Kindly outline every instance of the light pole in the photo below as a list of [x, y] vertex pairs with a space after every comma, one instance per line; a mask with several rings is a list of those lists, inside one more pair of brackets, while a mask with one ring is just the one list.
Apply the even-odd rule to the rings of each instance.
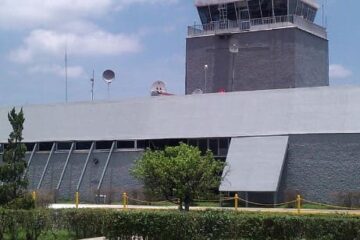
[[204, 65], [204, 92], [207, 93], [207, 75], [208, 65], [206, 65], [208, 64]]
[[239, 52], [239, 48], [237, 44], [233, 43], [235, 44], [233, 44], [229, 47], [229, 51], [232, 55], [232, 72], [231, 87], [231, 91], [234, 91], [234, 87], [235, 73], [235, 55]]

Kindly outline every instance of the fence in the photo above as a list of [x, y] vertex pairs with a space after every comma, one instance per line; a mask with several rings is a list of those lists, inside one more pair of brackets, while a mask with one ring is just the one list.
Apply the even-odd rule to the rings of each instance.
[[[237, 212], [240, 208], [240, 203], [249, 204], [261, 208], [278, 208], [282, 207], [287, 210], [291, 205], [295, 206], [297, 214], [301, 214], [302, 210], [304, 210], [304, 204], [310, 204], [313, 206], [321, 207], [327, 210], [343, 210], [360, 211], [360, 208], [348, 207], [334, 205], [326, 203], [322, 203], [305, 199], [300, 196], [302, 195], [297, 195], [295, 200], [279, 203], [274, 203], [270, 204], [253, 202], [242, 198], [237, 194], [233, 197], [227, 197], [216, 200], [212, 199], [213, 200], [197, 199], [193, 200], [193, 202], [202, 202], [219, 204], [219, 206], [226, 201], [234, 205], [233, 209]], [[179, 206], [179, 199], [172, 199], [160, 201], [147, 201], [129, 197], [127, 193], [123, 193], [121, 199], [121, 209], [129, 209], [129, 202], [139, 205], [144, 206], [170, 206], [167, 204], [171, 204], [174, 206]], [[74, 195], [74, 200], [75, 208], [79, 208], [80, 202], [80, 193], [76, 192]], [[35, 191], [31, 193], [33, 199], [36, 204], [37, 201], [37, 194]], [[222, 209], [230, 209], [225, 207], [216, 207]], [[204, 208], [208, 208], [206, 205]]]

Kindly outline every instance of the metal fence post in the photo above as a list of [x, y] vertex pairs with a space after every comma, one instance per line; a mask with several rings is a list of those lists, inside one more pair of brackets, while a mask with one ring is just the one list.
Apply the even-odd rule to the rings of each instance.
[[237, 193], [235, 195], [234, 201], [235, 199], [235, 209], [237, 212], [238, 209], [239, 197]]
[[123, 202], [123, 208], [126, 209], [127, 208], [128, 200], [127, 194], [125, 191], [123, 194], [123, 200], [122, 198]]
[[34, 201], [34, 205], [36, 209], [36, 191], [34, 191], [31, 193], [32, 199]]
[[79, 205], [79, 192], [76, 192], [75, 195], [75, 201], [76, 209], [78, 209]]
[[297, 195], [297, 200], [296, 198], [297, 206], [297, 213], [300, 214], [301, 212], [301, 196], [299, 195]]

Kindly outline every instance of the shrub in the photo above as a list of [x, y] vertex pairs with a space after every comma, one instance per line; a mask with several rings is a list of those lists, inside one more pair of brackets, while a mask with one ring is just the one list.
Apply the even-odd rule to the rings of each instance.
[[31, 196], [32, 195], [27, 194], [23, 196], [15, 199], [5, 205], [4, 208], [12, 209], [16, 210], [19, 209], [23, 209], [27, 210], [34, 209], [35, 207], [35, 203]]
[[0, 210], [0, 239], [56, 239], [58, 232], [67, 233], [67, 239], [76, 239], [90, 237], [105, 236], [110, 239], [131, 239], [135, 236], [143, 237], [143, 239], [151, 240], [155, 239], [178, 240], [184, 239], [189, 240], [231, 239], [252, 240], [297, 240], [301, 239], [312, 240], [360, 240], [360, 218], [342, 215], [315, 215], [303, 216], [280, 214], [240, 213], [241, 212], [219, 211], [191, 212], [187, 213], [175, 211], [126, 211], [78, 209], [79, 210], [36, 210], [26, 211]]

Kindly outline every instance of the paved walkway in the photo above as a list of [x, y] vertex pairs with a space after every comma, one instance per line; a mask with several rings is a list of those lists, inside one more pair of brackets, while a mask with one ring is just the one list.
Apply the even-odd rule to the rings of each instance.
[[[333, 210], [311, 209], [301, 209], [301, 214], [337, 214], [360, 215], [360, 210]], [[256, 212], [279, 213], [288, 213], [297, 214], [297, 209], [273, 208], [239, 208], [238, 211], [247, 212]], [[126, 209], [133, 209], [156, 210], [175, 210], [179, 208], [176, 206], [151, 206], [133, 205], [129, 205]], [[94, 209], [113, 209], [124, 210], [123, 205], [107, 205], [85, 204], [80, 204], [78, 208], [87, 209], [85, 208]], [[191, 207], [190, 210], [198, 211], [211, 210], [224, 210], [235, 211], [235, 208], [207, 207]], [[51, 204], [48, 208], [57, 209], [67, 209], [76, 208], [75, 204]]]

